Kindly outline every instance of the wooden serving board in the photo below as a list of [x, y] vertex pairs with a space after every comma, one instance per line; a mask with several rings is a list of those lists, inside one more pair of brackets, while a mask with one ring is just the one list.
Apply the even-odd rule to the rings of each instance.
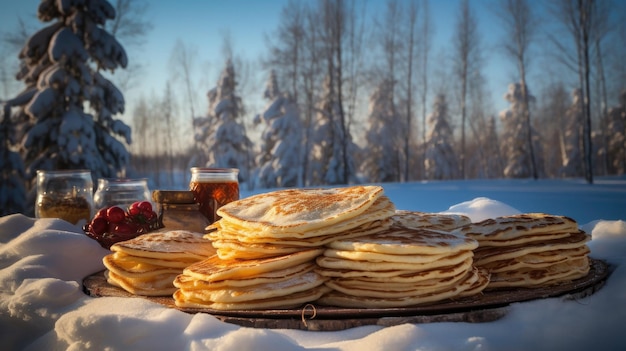
[[180, 308], [176, 306], [172, 297], [154, 297], [134, 295], [122, 289], [108, 284], [102, 271], [87, 277], [83, 281], [85, 293], [93, 297], [102, 297], [109, 296], [142, 298], [189, 313], [208, 313], [225, 322], [248, 327], [332, 331], [367, 325], [391, 326], [407, 323], [458, 322], [490, 322], [503, 317], [507, 312], [507, 306], [513, 303], [552, 297], [562, 297], [566, 299], [578, 299], [591, 295], [602, 287], [610, 273], [609, 266], [603, 261], [591, 258], [590, 271], [587, 276], [570, 282], [548, 287], [489, 290], [477, 295], [453, 300], [449, 299], [436, 304], [401, 308], [341, 308], [308, 304], [296, 309], [256, 310], [240, 310], [226, 311], [210, 309], [188, 308]]

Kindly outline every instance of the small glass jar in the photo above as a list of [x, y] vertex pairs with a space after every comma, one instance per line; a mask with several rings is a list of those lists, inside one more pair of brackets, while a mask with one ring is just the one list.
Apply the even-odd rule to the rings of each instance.
[[191, 170], [191, 178], [189, 188], [194, 194], [196, 202], [200, 204], [200, 212], [206, 216], [212, 224], [220, 218], [216, 213], [220, 207], [228, 203], [239, 199], [239, 189], [238, 176], [239, 170], [235, 168], [209, 168], [193, 167]]
[[157, 205], [157, 212], [159, 220], [159, 224], [167, 230], [187, 230], [200, 233], [204, 233], [206, 228], [210, 223], [208, 219], [200, 212], [199, 204], [195, 202], [195, 198], [193, 192], [189, 191], [183, 191], [155, 190], [152, 194], [153, 199]]
[[93, 182], [90, 170], [84, 170], [55, 170], [54, 171], [42, 170], [37, 170], [37, 195], [35, 209], [35, 216], [38, 218], [59, 218], [67, 221], [73, 224], [79, 224], [81, 220], [89, 221], [94, 213], [93, 190]]
[[148, 187], [148, 182], [146, 178], [130, 179], [109, 179], [103, 178], [98, 180], [98, 186], [94, 196], [94, 202], [96, 211], [113, 206], [118, 206], [124, 209], [128, 208], [132, 203], [140, 201], [151, 201], [150, 191]]

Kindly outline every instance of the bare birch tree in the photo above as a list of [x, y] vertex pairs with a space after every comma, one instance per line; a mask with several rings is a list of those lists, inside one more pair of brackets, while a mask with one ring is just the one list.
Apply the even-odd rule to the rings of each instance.
[[404, 172], [402, 180], [406, 181], [410, 181], [410, 161], [412, 160], [411, 143], [413, 137], [415, 113], [414, 110], [414, 91], [416, 76], [415, 62], [418, 57], [419, 37], [419, 28], [418, 24], [419, 14], [419, 9], [416, 2], [410, 2], [406, 11], [407, 16], [406, 21], [406, 34], [403, 36], [406, 38], [405, 59], [405, 66], [406, 70], [405, 79], [405, 97], [403, 100], [405, 103], [405, 121], [403, 153], [404, 159]]
[[527, 72], [530, 58], [529, 51], [531, 45], [535, 37], [538, 26], [538, 22], [532, 6], [528, 2], [528, 0], [504, 0], [497, 3], [501, 6], [496, 8], [496, 12], [504, 26], [505, 36], [502, 41], [503, 52], [516, 62], [518, 77], [521, 85], [523, 117], [525, 126], [526, 139], [528, 146], [530, 166], [531, 173], [534, 179], [538, 178], [537, 164], [533, 142], [531, 118], [527, 79]]
[[171, 89], [171, 84], [167, 80], [164, 94], [162, 98], [160, 106], [163, 116], [163, 121], [165, 132], [164, 138], [165, 151], [165, 155], [167, 163], [167, 169], [169, 173], [169, 185], [171, 186], [175, 184], [174, 175], [174, 162], [173, 158], [174, 150], [177, 149], [174, 144], [175, 136], [178, 136], [173, 121], [175, 108], [173, 95]]
[[196, 116], [195, 109], [195, 104], [194, 97], [196, 94], [193, 84], [192, 78], [194, 70], [197, 51], [194, 47], [189, 46], [179, 39], [174, 46], [170, 59], [171, 74], [175, 83], [176, 81], [184, 87], [186, 103], [189, 109], [191, 126], [192, 130], [194, 126], [193, 121]]
[[600, 36], [602, 25], [607, 19], [606, 12], [602, 10], [606, 4], [602, 1], [586, 0], [554, 0], [551, 9], [553, 14], [570, 35], [574, 49], [573, 54], [571, 49], [572, 45], [568, 45], [559, 38], [551, 36], [551, 40], [560, 54], [562, 62], [578, 74], [578, 86], [582, 93], [582, 98], [580, 102], [583, 113], [583, 131], [582, 135], [584, 176], [587, 183], [593, 183], [593, 168], [591, 127], [592, 123], [591, 106], [592, 96], [590, 92], [592, 76], [592, 61], [594, 42]]
[[146, 162], [149, 149], [148, 145], [149, 133], [148, 129], [150, 125], [150, 110], [146, 98], [142, 95], [134, 108], [132, 114], [133, 139], [134, 141], [131, 146], [132, 150], [132, 155], [139, 158], [139, 162], [136, 161], [132, 163], [137, 171], [145, 171], [149, 168]]
[[600, 156], [600, 169], [602, 174], [606, 175], [608, 172], [608, 153], [606, 152], [610, 137], [608, 129], [608, 101], [606, 64], [604, 56], [608, 50], [605, 50], [606, 38], [618, 28], [611, 19], [610, 12], [611, 12], [610, 3], [606, 1], [599, 1], [596, 5], [596, 9], [595, 13], [597, 18], [594, 22], [592, 45], [592, 49], [595, 53], [593, 63], [595, 67], [596, 87], [596, 93], [598, 96], [598, 101], [596, 104], [599, 118], [601, 149], [605, 150]]
[[[429, 62], [431, 45], [433, 30], [430, 19], [429, 2], [428, 0], [423, 0], [422, 18], [420, 30], [422, 36], [420, 42], [419, 50], [420, 64], [420, 97], [422, 121], [422, 165], [425, 158], [426, 149], [427, 111], [427, 105], [429, 90]], [[425, 169], [422, 173], [422, 178], [425, 178]]]
[[267, 38], [270, 53], [268, 58], [265, 63], [266, 67], [281, 75], [282, 86], [287, 88], [295, 102], [298, 102], [300, 86], [302, 61], [304, 59], [305, 33], [306, 10], [304, 2], [298, 1], [290, 0], [281, 11], [281, 21], [274, 36]]
[[[115, 19], [108, 24], [105, 28], [121, 42], [129, 53], [140, 51], [145, 43], [148, 34], [152, 28], [152, 24], [146, 18], [149, 8], [149, 4], [140, 0], [116, 0], [114, 4], [116, 15]], [[115, 74], [115, 81], [121, 91], [126, 92], [138, 84], [138, 79], [142, 76], [143, 66], [140, 61], [131, 61], [126, 68]]]
[[[403, 170], [402, 153], [406, 152], [405, 147], [409, 148], [406, 134], [411, 134], [407, 130], [410, 125], [410, 114], [403, 120], [400, 113], [401, 105], [407, 106], [411, 103], [399, 93], [401, 86], [407, 83], [403, 78], [403, 74], [409, 74], [408, 71], [403, 71], [403, 63], [411, 64], [403, 60], [403, 55], [409, 46], [413, 49], [414, 45], [405, 41], [412, 41], [413, 32], [402, 33], [404, 18], [403, 14], [404, 10], [398, 0], [387, 0], [385, 11], [380, 14], [380, 19], [377, 23], [377, 30], [372, 37], [382, 58], [374, 64], [375, 78], [379, 85], [384, 85], [386, 98], [391, 101], [386, 106], [392, 110], [387, 112], [388, 119], [393, 121], [394, 126], [388, 126], [388, 129], [394, 127], [394, 131], [384, 137], [393, 138], [386, 153], [394, 153], [386, 156], [395, 161], [392, 163], [388, 162], [387, 168], [393, 168], [385, 170], [387, 181], [400, 181]], [[409, 70], [413, 67], [406, 67]]]
[[355, 78], [346, 76], [345, 66], [347, 58], [356, 59], [352, 55], [346, 39], [351, 35], [346, 31], [354, 13], [354, 7], [346, 5], [346, 0], [324, 0], [320, 2], [321, 27], [320, 38], [322, 45], [323, 59], [325, 63], [325, 74], [328, 79], [329, 90], [333, 95], [334, 107], [337, 110], [327, 113], [335, 118], [334, 124], [338, 127], [341, 138], [339, 147], [340, 155], [336, 156], [342, 164], [338, 182], [342, 184], [348, 184], [354, 177], [354, 166], [351, 161], [350, 152], [351, 139], [350, 132], [350, 117], [345, 110], [345, 82]]
[[302, 181], [304, 185], [311, 185], [310, 170], [310, 161], [312, 142], [313, 121], [316, 107], [315, 105], [317, 98], [317, 89], [321, 84], [322, 80], [320, 78], [322, 70], [320, 43], [320, 36], [317, 24], [318, 14], [310, 8], [304, 9], [305, 21], [304, 41], [302, 67], [302, 92], [304, 96], [304, 100], [300, 105], [303, 112], [304, 120], [303, 126], [305, 130], [302, 150], [303, 154], [302, 171], [303, 177]]
[[466, 148], [466, 128], [469, 97], [468, 90], [471, 79], [478, 67], [480, 58], [480, 46], [478, 32], [477, 21], [475, 16], [470, 7], [468, 0], [462, 0], [457, 19], [456, 33], [453, 41], [454, 47], [453, 61], [454, 71], [454, 77], [457, 79], [461, 119], [461, 140], [459, 154], [460, 162], [459, 162], [461, 178], [465, 178]]

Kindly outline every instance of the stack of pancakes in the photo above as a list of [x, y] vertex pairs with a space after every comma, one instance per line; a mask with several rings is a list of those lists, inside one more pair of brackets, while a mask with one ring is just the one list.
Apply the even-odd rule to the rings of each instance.
[[287, 189], [256, 195], [227, 204], [217, 211], [221, 219], [209, 227], [210, 231], [205, 237], [211, 240], [218, 253], [214, 256], [187, 267], [174, 283], [179, 289], [174, 295], [176, 306], [222, 309], [241, 309], [286, 308], [315, 300], [329, 290], [323, 283], [328, 279], [314, 271], [316, 258], [322, 254], [324, 245], [339, 238], [348, 238], [381, 231], [390, 227], [395, 208], [392, 202], [384, 195], [382, 186], [354, 186], [343, 188], [317, 189]]
[[210, 232], [205, 236], [212, 241], [219, 257], [223, 259], [256, 259], [272, 257], [298, 252], [306, 249], [320, 247], [337, 238], [356, 237], [383, 230], [391, 225], [390, 217], [394, 214], [395, 208], [380, 186], [352, 186], [354, 187], [323, 189], [289, 189], [260, 194], [230, 203], [219, 209], [218, 213], [222, 218], [208, 228]]
[[215, 255], [208, 259], [195, 263], [184, 269], [183, 274], [177, 276], [173, 284], [179, 289], [174, 294], [175, 303], [178, 307], [193, 308], [209, 308], [219, 310], [238, 310], [292, 308], [316, 300], [330, 289], [324, 286], [325, 278], [315, 272], [314, 258], [321, 254], [322, 249], [309, 249], [295, 253], [271, 258], [246, 260], [224, 260]]
[[480, 246], [474, 251], [474, 265], [487, 270], [492, 274], [488, 288], [539, 287], [552, 285], [580, 278], [588, 274], [590, 268], [588, 255], [590, 251], [586, 244], [590, 240], [590, 236], [579, 229], [577, 223], [571, 218], [540, 213], [529, 213], [489, 219], [462, 227], [455, 231], [478, 241]]
[[403, 228], [397, 226], [386, 231], [350, 239], [342, 239], [331, 242], [317, 262], [320, 267], [317, 272], [330, 279], [325, 284], [334, 290], [320, 297], [319, 303], [343, 307], [369, 307], [380, 308], [403, 307], [433, 303], [448, 299], [478, 294], [486, 287], [489, 280], [487, 273], [473, 266], [473, 250], [479, 245], [475, 240], [446, 232], [422, 228]]
[[202, 234], [183, 230], [149, 232], [132, 239], [114, 244], [110, 249], [114, 252], [102, 258], [106, 268], [105, 275], [109, 284], [120, 287], [132, 294], [150, 296], [163, 296], [172, 295], [176, 290], [173, 284], [175, 277], [182, 272], [184, 268], [196, 262], [215, 254], [215, 250], [210, 241], [202, 237]]

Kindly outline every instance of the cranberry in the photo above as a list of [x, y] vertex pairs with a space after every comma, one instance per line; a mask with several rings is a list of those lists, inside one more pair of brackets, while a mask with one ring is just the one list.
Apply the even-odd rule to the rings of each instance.
[[118, 223], [122, 222], [125, 218], [125, 213], [123, 209], [119, 207], [115, 206], [111, 207], [107, 210], [107, 218], [109, 222], [114, 223]]
[[152, 212], [153, 208], [152, 209], [152, 204], [148, 201], [142, 201], [138, 203], [137, 207], [139, 207], [143, 213], [148, 212]]
[[108, 229], [108, 224], [106, 219], [102, 217], [97, 217], [92, 220], [92, 221], [90, 225], [90, 231], [95, 235], [101, 235], [105, 233]]

